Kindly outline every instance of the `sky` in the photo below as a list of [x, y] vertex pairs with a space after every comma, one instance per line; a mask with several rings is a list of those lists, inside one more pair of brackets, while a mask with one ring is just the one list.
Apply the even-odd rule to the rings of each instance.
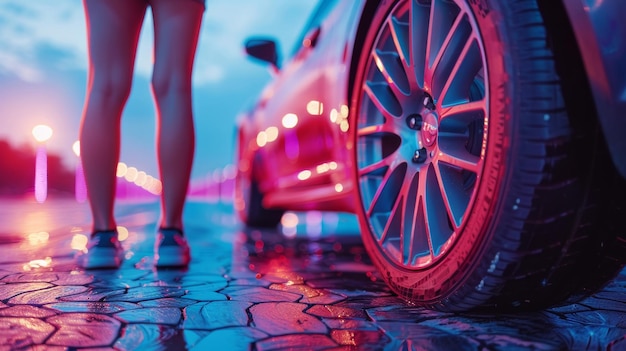
[[[85, 18], [81, 0], [0, 0], [0, 139], [8, 139], [13, 145], [36, 145], [30, 130], [37, 124], [47, 124], [53, 128], [54, 134], [47, 144], [48, 150], [62, 156], [65, 164], [71, 169], [77, 161], [71, 146], [77, 140], [80, 120], [85, 96], [87, 69]], [[196, 150], [192, 179], [207, 177], [214, 171], [232, 163], [236, 131], [235, 121], [237, 115], [253, 102], [271, 77], [268, 68], [246, 57], [242, 46], [247, 38], [258, 35], [271, 36], [278, 40], [283, 59], [287, 55], [318, 0], [208, 0], [200, 36], [193, 75], [194, 116], [196, 125]], [[139, 43], [132, 91], [123, 114], [122, 125], [122, 148], [120, 161], [158, 177], [155, 150], [155, 111], [149, 85], [152, 67], [152, 19], [148, 10]]]

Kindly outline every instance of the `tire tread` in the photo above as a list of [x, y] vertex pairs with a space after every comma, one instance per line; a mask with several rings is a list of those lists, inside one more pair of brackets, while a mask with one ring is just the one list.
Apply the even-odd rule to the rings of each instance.
[[[518, 87], [526, 93], [519, 107], [519, 114], [525, 119], [521, 122], [518, 161], [512, 193], [517, 199], [514, 211], [508, 210], [509, 217], [477, 269], [462, 290], [432, 307], [444, 310], [465, 310], [469, 308], [532, 309], [576, 301], [601, 287], [622, 268], [626, 242], [625, 229], [609, 231], [606, 225], [599, 224], [600, 217], [609, 206], [599, 206], [607, 191], [617, 188], [623, 195], [625, 186], [606, 157], [607, 153], [598, 132], [591, 129], [576, 129], [576, 122], [571, 120], [561, 90], [563, 83], [555, 70], [555, 58], [549, 47], [546, 28], [535, 0], [515, 0], [503, 6], [512, 16], [510, 27], [513, 42], [524, 44], [513, 47], [515, 56], [525, 64], [520, 67]], [[598, 160], [589, 168], [582, 167], [575, 151], [581, 150], [580, 144], [588, 147], [582, 149], [585, 158]], [[613, 250], [602, 249], [604, 243], [613, 240]], [[622, 200], [616, 212], [625, 214]], [[480, 288], [471, 286], [471, 280], [479, 280]], [[606, 184], [596, 184], [598, 177], [605, 179]], [[596, 261], [589, 264], [588, 257], [594, 257]], [[550, 114], [548, 121], [543, 117]], [[602, 267], [602, 274], [596, 271]]]

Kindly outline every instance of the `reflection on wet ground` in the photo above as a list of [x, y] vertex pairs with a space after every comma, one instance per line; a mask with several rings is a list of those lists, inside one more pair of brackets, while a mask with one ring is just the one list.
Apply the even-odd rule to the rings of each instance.
[[[155, 270], [152, 266], [152, 247], [157, 204], [120, 205], [120, 222], [127, 231], [123, 244], [127, 251], [126, 260], [119, 270], [82, 271], [75, 266], [71, 254], [81, 246], [75, 242], [88, 231], [85, 207], [65, 203], [52, 206], [28, 218], [35, 221], [27, 226], [17, 219], [27, 215], [16, 209], [0, 208], [0, 220], [4, 219], [0, 236], [0, 349], [41, 349], [107, 348], [121, 350], [147, 349], [300, 350], [480, 350], [626, 349], [626, 277], [624, 273], [603, 291], [577, 304], [532, 313], [511, 315], [453, 314], [435, 312], [406, 304], [390, 292], [370, 263], [359, 238], [356, 223], [352, 217], [325, 213], [291, 214], [284, 219], [282, 227], [276, 230], [249, 230], [236, 223], [229, 205], [190, 203], [187, 208], [187, 232], [192, 248], [192, 264], [185, 270]], [[38, 218], [44, 218], [45, 227], [38, 227]], [[23, 212], [33, 212], [32, 207], [25, 206]]]

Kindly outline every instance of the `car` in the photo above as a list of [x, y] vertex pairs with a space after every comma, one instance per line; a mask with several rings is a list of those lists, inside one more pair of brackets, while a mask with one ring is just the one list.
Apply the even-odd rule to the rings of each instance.
[[626, 1], [616, 0], [595, 1], [577, 0], [321, 0], [305, 24], [294, 51], [283, 61], [279, 56], [279, 44], [272, 37], [250, 37], [244, 47], [250, 58], [267, 64], [274, 74], [252, 106], [240, 114], [237, 124], [236, 178], [234, 207], [244, 224], [255, 227], [277, 227], [285, 211], [336, 211], [356, 214], [365, 250], [389, 287], [409, 303], [441, 311], [500, 310], [533, 310], [575, 302], [601, 289], [623, 269], [626, 255], [626, 53]]

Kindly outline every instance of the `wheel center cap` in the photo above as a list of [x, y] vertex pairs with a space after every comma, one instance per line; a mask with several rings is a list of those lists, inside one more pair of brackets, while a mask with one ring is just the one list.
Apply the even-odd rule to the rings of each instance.
[[425, 146], [432, 146], [436, 142], [438, 134], [438, 115], [434, 112], [430, 112], [424, 116], [421, 131], [422, 141]]

